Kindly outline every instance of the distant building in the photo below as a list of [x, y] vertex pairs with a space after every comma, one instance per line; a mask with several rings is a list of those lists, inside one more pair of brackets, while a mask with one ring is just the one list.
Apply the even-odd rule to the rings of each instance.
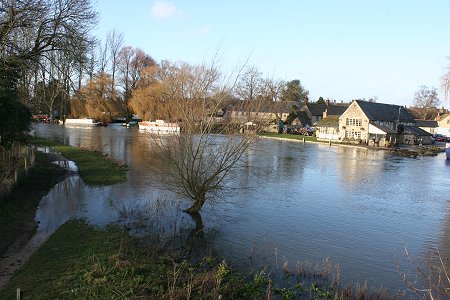
[[335, 140], [339, 140], [339, 115], [332, 115], [324, 117], [321, 121], [319, 121], [316, 125], [316, 136], [318, 139]]
[[444, 135], [448, 137], [450, 137], [450, 114], [446, 114], [439, 116], [438, 119], [437, 118], [438, 126], [436, 129], [436, 133], [439, 134]]
[[326, 104], [316, 103], [309, 103], [307, 102], [302, 106], [300, 110], [305, 112], [310, 120], [311, 120], [312, 125], [316, 125], [323, 117], [323, 113], [325, 112], [327, 107]]
[[415, 119], [416, 126], [427, 132], [431, 134], [435, 134], [438, 127], [439, 126], [437, 121], [435, 120], [431, 120]]
[[431, 135], [425, 131], [417, 127], [413, 118], [407, 109], [402, 106], [357, 100], [354, 100], [343, 114], [339, 117], [339, 139], [343, 141], [347, 140], [352, 141], [359, 141], [374, 146], [382, 146], [391, 145], [394, 143], [404, 143], [411, 144], [426, 143], [426, 140], [431, 140]]

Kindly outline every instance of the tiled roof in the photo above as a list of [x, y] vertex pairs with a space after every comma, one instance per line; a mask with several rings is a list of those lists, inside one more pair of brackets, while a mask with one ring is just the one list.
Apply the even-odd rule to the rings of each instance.
[[418, 127], [427, 127], [434, 128], [438, 127], [438, 122], [434, 120], [429, 120], [415, 119], [416, 125]]
[[299, 111], [297, 115], [298, 120], [300, 121], [302, 125], [311, 125], [311, 121], [308, 116], [306, 112], [302, 111]]
[[395, 122], [396, 121], [405, 122], [409, 122], [413, 123], [414, 119], [413, 118], [407, 109], [402, 106], [380, 103], [363, 101], [361, 100], [355, 100], [360, 107], [369, 119], [370, 120]]
[[339, 116], [343, 114], [345, 112], [349, 105], [348, 104], [346, 105], [330, 105], [326, 108], [328, 117], [329, 116]]
[[326, 110], [326, 104], [314, 103], [309, 103], [305, 105], [308, 109], [310, 112], [312, 116], [322, 116], [324, 111]]
[[428, 132], [416, 126], [404, 126], [404, 130], [407, 131], [411, 132], [413, 135], [418, 136], [430, 136], [432, 135]]

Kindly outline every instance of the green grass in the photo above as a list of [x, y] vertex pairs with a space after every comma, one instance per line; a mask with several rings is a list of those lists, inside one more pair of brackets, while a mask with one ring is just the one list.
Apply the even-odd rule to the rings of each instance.
[[75, 220], [62, 225], [50, 238], [11, 279], [0, 292], [0, 299], [14, 299], [17, 287], [22, 290], [24, 299], [124, 299], [128, 298], [175, 299], [197, 298], [217, 299], [219, 294], [230, 296], [226, 298], [246, 298], [247, 293], [252, 293], [251, 289], [244, 290], [245, 285], [241, 277], [232, 274], [224, 262], [213, 264], [208, 258], [195, 265], [182, 260], [173, 259], [160, 250], [143, 245], [114, 226], [105, 230], [96, 229], [79, 220]]
[[259, 135], [261, 136], [268, 137], [280, 138], [284, 139], [297, 140], [301, 140], [305, 139], [305, 141], [314, 142], [320, 142], [322, 141], [318, 141], [316, 137], [311, 136], [307, 136], [290, 134], [269, 133], [263, 133]]
[[91, 151], [75, 147], [64, 145], [52, 140], [40, 139], [34, 139], [29, 141], [36, 145], [52, 147], [55, 151], [60, 153], [68, 159], [74, 161], [77, 166], [79, 174], [86, 184], [95, 186], [108, 185], [123, 182], [127, 180], [127, 167], [109, 158], [101, 152]]
[[[225, 261], [208, 256], [195, 263], [191, 263], [161, 248], [142, 244], [138, 239], [131, 237], [118, 227], [110, 227], [106, 229], [97, 229], [80, 220], [72, 220], [59, 228], [49, 239], [11, 279], [0, 292], [0, 299], [15, 299], [17, 287], [23, 292], [23, 299], [221, 299], [266, 299], [270, 298], [281, 299], [351, 299], [355, 291], [346, 286], [342, 288], [332, 284], [331, 277], [318, 273], [308, 273], [303, 269], [289, 272], [287, 262], [283, 267], [283, 273], [276, 276], [287, 281], [288, 285], [281, 287], [276, 283], [277, 279], [263, 271], [256, 271], [250, 276], [244, 276], [230, 268]], [[372, 299], [367, 290], [361, 290], [360, 294]], [[387, 297], [373, 297], [373, 299], [386, 299]]]
[[0, 255], [4, 254], [6, 250], [13, 242], [19, 236], [31, 237], [35, 231], [37, 226], [34, 220], [36, 210], [41, 199], [56, 183], [62, 179], [66, 171], [51, 163], [47, 155], [37, 152], [34, 166], [30, 169], [28, 174], [11, 192], [7, 197], [3, 198], [0, 202]]

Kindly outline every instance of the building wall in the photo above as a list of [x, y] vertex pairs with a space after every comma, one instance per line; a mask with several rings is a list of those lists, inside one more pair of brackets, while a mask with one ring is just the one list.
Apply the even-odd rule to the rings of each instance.
[[438, 128], [436, 128], [436, 133], [439, 134], [444, 135], [448, 137], [450, 137], [450, 116], [446, 116], [445, 118], [439, 121], [438, 122]]
[[340, 128], [331, 126], [332, 127], [318, 127], [318, 129], [316, 132], [316, 136], [318, 139], [335, 140], [339, 140], [339, 129]]
[[438, 126], [441, 128], [450, 128], [450, 115], [442, 119], [443, 120], [438, 121]]
[[355, 101], [349, 107], [339, 119], [339, 136], [342, 141], [345, 137], [357, 139], [358, 138], [367, 143], [368, 141], [369, 121]]

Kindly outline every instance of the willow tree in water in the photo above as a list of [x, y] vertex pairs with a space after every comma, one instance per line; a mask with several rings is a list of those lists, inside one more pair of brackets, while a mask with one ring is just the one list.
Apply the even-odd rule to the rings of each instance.
[[191, 205], [185, 211], [191, 214], [199, 213], [206, 201], [213, 200], [227, 189], [227, 182], [234, 169], [238, 168], [240, 159], [255, 140], [256, 135], [254, 130], [242, 132], [241, 125], [228, 121], [218, 116], [227, 108], [244, 105], [245, 101], [232, 100], [230, 96], [232, 89], [235, 85], [237, 74], [234, 78], [222, 76], [213, 63], [194, 66], [185, 64], [162, 67], [160, 79], [156, 84], [167, 87], [165, 92], [158, 91], [161, 98], [156, 100], [167, 109], [165, 115], [166, 121], [177, 122], [181, 127], [181, 133], [176, 135], [158, 135], [153, 139], [158, 150], [156, 161], [159, 180], [165, 188], [181, 195], [191, 200]]

